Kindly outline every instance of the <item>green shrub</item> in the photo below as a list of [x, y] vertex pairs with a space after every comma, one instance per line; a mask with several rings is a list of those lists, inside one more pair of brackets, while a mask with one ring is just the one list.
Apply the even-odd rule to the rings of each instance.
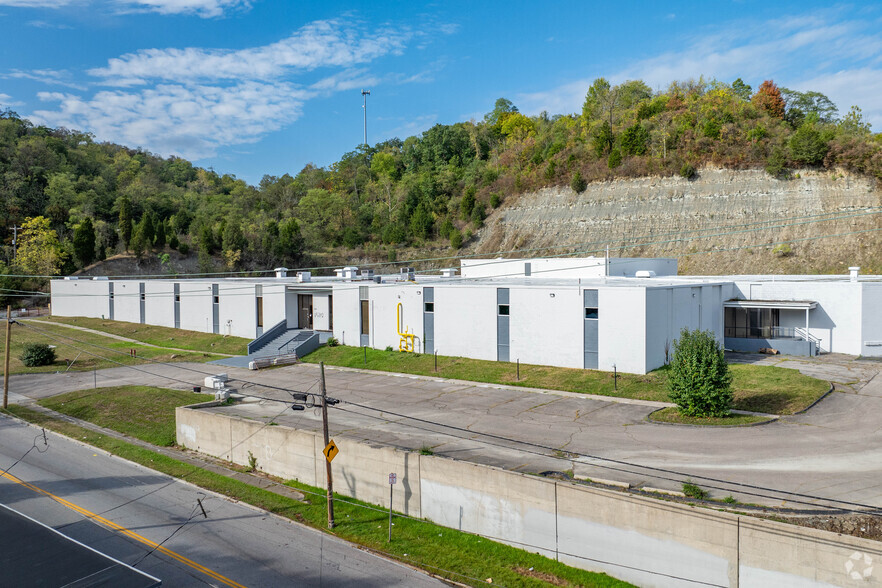
[[491, 207], [495, 209], [499, 207], [501, 203], [501, 194], [495, 192], [491, 194], [490, 199], [490, 203]]
[[53, 363], [56, 359], [56, 351], [47, 344], [35, 343], [26, 344], [23, 353], [20, 355], [20, 359], [26, 367], [35, 367], [49, 365]]
[[710, 495], [708, 491], [694, 484], [689, 480], [688, 480], [682, 484], [682, 492], [688, 497], [701, 500], [705, 500], [709, 498]]
[[777, 178], [784, 178], [787, 174], [787, 157], [783, 149], [779, 147], [776, 147], [769, 156], [766, 163], [765, 170], [770, 176]]
[[668, 374], [669, 397], [678, 407], [681, 415], [696, 417], [722, 417], [728, 415], [733, 399], [731, 387], [732, 377], [722, 349], [711, 331], [691, 331], [684, 328], [680, 334], [680, 339], [674, 342], [674, 351]]
[[327, 345], [330, 347], [334, 347], [339, 346], [339, 340], [334, 337], [330, 337], [327, 341]]
[[620, 166], [622, 162], [622, 154], [618, 148], [613, 148], [610, 153], [608, 159], [608, 166], [611, 170]]
[[463, 238], [462, 234], [459, 230], [454, 228], [450, 233], [450, 244], [453, 249], [458, 249], [462, 246]]
[[185, 255], [189, 253], [190, 249], [189, 245], [185, 242], [181, 241], [179, 244], [178, 248], [177, 248], [180, 254]]
[[689, 180], [693, 179], [696, 176], [697, 172], [696, 168], [692, 165], [688, 163], [684, 163], [681, 167], [679, 172], [682, 177]]
[[576, 171], [572, 178], [570, 186], [573, 191], [577, 193], [581, 193], [585, 191], [587, 187], [587, 182], [583, 178], [580, 172]]

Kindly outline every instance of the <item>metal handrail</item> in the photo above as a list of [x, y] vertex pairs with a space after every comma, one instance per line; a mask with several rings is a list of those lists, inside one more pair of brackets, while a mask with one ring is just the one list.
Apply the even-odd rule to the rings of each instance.
[[799, 328], [791, 327], [768, 326], [766, 327], [736, 327], [726, 326], [724, 329], [724, 336], [734, 338], [769, 339], [810, 340]]

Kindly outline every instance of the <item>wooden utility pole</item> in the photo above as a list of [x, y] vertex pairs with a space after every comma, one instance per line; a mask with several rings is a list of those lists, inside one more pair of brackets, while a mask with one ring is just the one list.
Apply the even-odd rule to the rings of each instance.
[[8, 304], [6, 314], [6, 331], [5, 354], [4, 383], [3, 408], [6, 409], [8, 405], [9, 368], [10, 360], [11, 330], [11, 308]]
[[[325, 447], [330, 443], [328, 426], [327, 403], [327, 394], [325, 380], [324, 362], [320, 362], [320, 388], [322, 400], [322, 413], [323, 431]], [[330, 459], [326, 459], [327, 489], [328, 528], [334, 528], [333, 491], [332, 468]]]

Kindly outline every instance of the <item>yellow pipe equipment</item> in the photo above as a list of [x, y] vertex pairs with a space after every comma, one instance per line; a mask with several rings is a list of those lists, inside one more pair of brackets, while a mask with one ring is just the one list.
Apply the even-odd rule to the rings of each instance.
[[402, 332], [401, 327], [401, 322], [403, 311], [402, 303], [398, 302], [397, 307], [396, 315], [397, 323], [397, 330], [398, 334], [401, 338], [399, 344], [399, 351], [404, 352], [414, 352], [415, 349], [414, 334], [407, 332], [408, 331]]

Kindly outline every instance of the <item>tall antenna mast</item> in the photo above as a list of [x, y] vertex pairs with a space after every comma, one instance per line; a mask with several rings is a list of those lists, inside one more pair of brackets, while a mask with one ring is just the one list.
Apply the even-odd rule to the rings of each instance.
[[364, 121], [364, 144], [367, 148], [368, 143], [367, 142], [367, 128], [366, 105], [366, 100], [367, 96], [371, 94], [370, 90], [366, 90], [362, 89], [361, 93], [363, 97]]

